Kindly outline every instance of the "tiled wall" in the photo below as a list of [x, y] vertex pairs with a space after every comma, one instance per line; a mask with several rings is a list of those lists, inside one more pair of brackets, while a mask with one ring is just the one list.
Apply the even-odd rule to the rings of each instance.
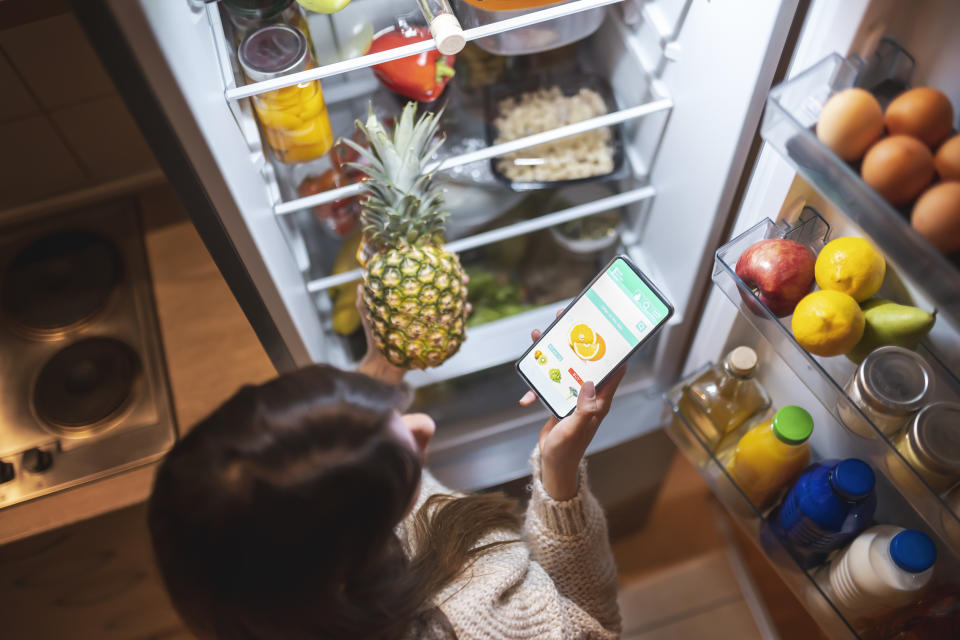
[[151, 152], [74, 16], [67, 13], [0, 30], [0, 191], [0, 210], [117, 179], [136, 175], [158, 168]]

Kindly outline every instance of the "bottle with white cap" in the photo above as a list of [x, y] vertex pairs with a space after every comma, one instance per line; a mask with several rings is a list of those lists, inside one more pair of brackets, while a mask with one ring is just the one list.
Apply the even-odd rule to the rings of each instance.
[[437, 50], [444, 55], [456, 55], [464, 48], [466, 41], [461, 25], [452, 10], [448, 0], [418, 0], [418, 4], [434, 38]]
[[707, 444], [715, 449], [725, 437], [734, 443], [738, 439], [740, 427], [749, 424], [750, 419], [760, 414], [770, 406], [770, 397], [755, 377], [758, 364], [758, 357], [755, 351], [747, 346], [739, 346], [728, 353], [720, 365], [716, 365], [707, 370], [688, 385], [679, 401], [679, 409], [697, 429]]
[[841, 553], [835, 557], [830, 564], [817, 572], [815, 579], [822, 590], [849, 622], [862, 623], [873, 617], [887, 614], [893, 609], [918, 599], [931, 580], [937, 555], [935, 546], [931, 539], [923, 532], [890, 525], [878, 525], [864, 531]]

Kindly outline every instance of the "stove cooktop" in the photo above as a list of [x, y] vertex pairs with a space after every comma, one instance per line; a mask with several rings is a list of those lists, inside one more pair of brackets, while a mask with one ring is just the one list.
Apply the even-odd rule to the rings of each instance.
[[131, 199], [51, 216], [30, 224], [0, 230], [0, 508], [66, 488], [158, 459], [170, 448], [177, 437], [138, 209]]

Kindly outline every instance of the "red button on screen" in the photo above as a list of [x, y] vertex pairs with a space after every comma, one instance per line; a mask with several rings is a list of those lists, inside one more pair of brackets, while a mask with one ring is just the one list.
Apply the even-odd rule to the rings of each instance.
[[578, 383], [581, 387], [583, 385], [583, 381], [580, 377], [574, 370], [573, 368], [569, 368], [568, 371], [571, 375]]

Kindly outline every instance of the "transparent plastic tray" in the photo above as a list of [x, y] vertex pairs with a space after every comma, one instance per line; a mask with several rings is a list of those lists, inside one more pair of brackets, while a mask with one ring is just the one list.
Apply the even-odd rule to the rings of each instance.
[[744, 532], [766, 555], [777, 573], [788, 587], [807, 608], [822, 630], [831, 638], [856, 638], [860, 637], [820, 588], [813, 577], [813, 570], [802, 569], [778, 538], [764, 528], [764, 515], [749, 499], [702, 437], [699, 431], [687, 420], [678, 407], [682, 389], [704, 372], [710, 363], [679, 383], [664, 395], [670, 411], [666, 431], [676, 445], [698, 469], [719, 500]]
[[808, 70], [772, 89], [769, 95], [761, 129], [761, 136], [778, 151], [816, 191], [829, 200], [853, 222], [859, 226], [896, 266], [899, 272], [927, 294], [944, 316], [948, 316], [955, 325], [960, 325], [960, 270], [910, 227], [906, 216], [888, 203], [862, 180], [854, 168], [847, 164], [818, 140], [813, 130], [825, 102], [836, 92], [857, 85], [860, 78], [858, 65], [836, 54], [832, 54]]
[[[842, 425], [841, 414], [852, 415], [862, 419], [876, 434], [873, 438], [858, 437], [857, 455], [886, 476], [911, 506], [955, 555], [960, 555], [960, 539], [953, 533], [960, 528], [960, 515], [953, 512], [943, 497], [930, 488], [894, 447], [891, 442], [854, 403], [842, 388], [855, 371], [856, 365], [843, 356], [824, 358], [810, 354], [795, 339], [790, 328], [790, 317], [779, 319], [769, 311], [735, 272], [735, 266], [741, 254], [754, 243], [765, 238], [786, 237], [804, 243], [816, 253], [828, 241], [829, 226], [813, 209], [805, 208], [796, 225], [776, 224], [767, 218], [718, 249], [712, 279], [746, 319], [769, 341], [781, 358], [810, 390], [828, 412]], [[929, 362], [936, 378], [934, 400], [960, 400], [960, 382], [932, 351], [921, 345], [917, 352]]]

